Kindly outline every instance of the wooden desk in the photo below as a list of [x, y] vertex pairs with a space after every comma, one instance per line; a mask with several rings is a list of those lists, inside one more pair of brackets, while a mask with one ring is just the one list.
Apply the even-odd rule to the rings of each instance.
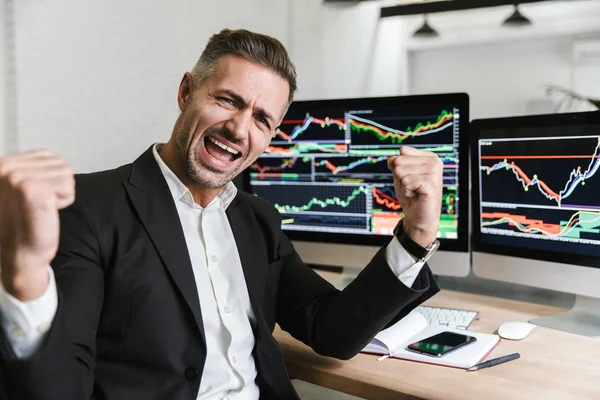
[[[376, 361], [377, 356], [360, 354], [347, 362], [317, 355], [311, 349], [281, 330], [276, 331], [275, 336], [281, 345], [290, 376], [296, 378], [368, 399], [390, 399], [413, 398], [440, 399], [562, 399], [600, 399], [600, 339], [590, 338], [537, 326], [523, 341], [502, 340], [488, 359], [516, 352], [521, 353], [521, 358], [504, 364], [474, 372], [395, 359]], [[442, 291], [424, 304], [435, 306], [476, 310], [480, 312], [479, 319], [472, 323], [469, 330], [478, 332], [495, 333], [500, 324], [507, 321], [526, 321], [533, 317], [547, 315], [562, 311], [558, 308], [516, 301], [451, 291]]]

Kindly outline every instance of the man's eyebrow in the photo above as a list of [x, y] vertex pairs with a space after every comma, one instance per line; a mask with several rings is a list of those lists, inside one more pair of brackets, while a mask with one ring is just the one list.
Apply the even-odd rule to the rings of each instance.
[[259, 107], [260, 108], [257, 108], [258, 113], [262, 114], [266, 119], [270, 120], [272, 125], [276, 124], [275, 123], [275, 120], [271, 114], [264, 109]]
[[[221, 91], [231, 97], [239, 106], [243, 108], [244, 107], [248, 104], [246, 100], [241, 96], [234, 92], [226, 89], [226, 90]], [[275, 120], [271, 114], [263, 108], [258, 107], [256, 110], [259, 114], [261, 114], [267, 119], [271, 121], [271, 124], [275, 124]]]
[[225, 89], [220, 91], [222, 93], [227, 95], [233, 99], [237, 104], [238, 102], [239, 107], [243, 108], [247, 106], [247, 102], [243, 97], [236, 93], [230, 90]]

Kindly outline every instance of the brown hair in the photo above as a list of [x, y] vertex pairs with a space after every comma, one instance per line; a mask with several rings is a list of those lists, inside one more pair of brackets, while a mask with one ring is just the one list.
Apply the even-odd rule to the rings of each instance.
[[250, 61], [270, 69], [287, 81], [289, 85], [289, 94], [288, 103], [292, 102], [294, 94], [297, 88], [295, 68], [283, 44], [278, 40], [272, 37], [242, 29], [237, 30], [223, 29], [222, 31], [212, 36], [191, 72], [195, 87], [201, 86], [212, 74], [218, 60], [228, 54], [238, 55]]

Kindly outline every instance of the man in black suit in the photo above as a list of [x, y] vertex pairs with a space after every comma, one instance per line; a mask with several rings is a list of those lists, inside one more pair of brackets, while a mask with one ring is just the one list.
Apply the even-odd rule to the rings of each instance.
[[435, 242], [441, 206], [442, 164], [436, 155], [405, 147], [388, 160], [397, 194], [406, 214], [396, 237], [381, 249], [350, 286], [340, 292], [303, 263], [281, 229], [281, 217], [272, 205], [261, 199], [237, 191], [230, 181], [265, 151], [296, 90], [296, 72], [283, 46], [273, 38], [242, 30], [225, 30], [212, 37], [192, 72], [184, 75], [178, 91], [179, 116], [169, 142], [152, 146], [134, 162], [113, 170], [74, 176], [66, 161], [44, 150], [0, 158], [0, 264], [2, 272], [0, 350], [2, 393], [10, 399], [175, 399], [236, 398], [297, 399], [272, 332], [276, 323], [320, 354], [345, 359], [355, 356], [379, 330], [395, 322], [439, 290], [422, 257]]

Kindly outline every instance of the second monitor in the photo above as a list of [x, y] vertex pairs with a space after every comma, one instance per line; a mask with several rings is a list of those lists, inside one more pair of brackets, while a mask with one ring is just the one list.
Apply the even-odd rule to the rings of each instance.
[[438, 235], [442, 248], [429, 262], [435, 274], [466, 276], [470, 271], [468, 224], [468, 98], [465, 94], [345, 99], [293, 102], [267, 150], [248, 170], [248, 191], [272, 202], [282, 215], [283, 228], [306, 263], [359, 269], [365, 266], [380, 246], [390, 240], [394, 228], [402, 215], [402, 208], [395, 196], [392, 175], [387, 166], [387, 157], [398, 154], [400, 146], [406, 145], [436, 153], [444, 162], [442, 212]]
[[597, 285], [600, 280], [600, 203], [598, 180], [600, 165], [600, 112], [591, 112], [474, 120], [472, 124], [474, 216], [473, 221], [473, 273], [480, 277], [576, 294], [576, 305], [566, 313], [531, 320], [535, 324], [591, 336], [600, 336], [600, 292]]

